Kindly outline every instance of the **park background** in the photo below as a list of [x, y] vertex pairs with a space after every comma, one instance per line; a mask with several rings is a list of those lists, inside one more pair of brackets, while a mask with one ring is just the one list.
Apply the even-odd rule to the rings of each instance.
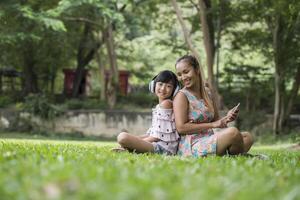
[[[2, 166], [0, 192], [6, 199], [39, 199], [44, 196], [49, 199], [96, 198], [137, 199], [144, 191], [146, 198], [171, 199], [187, 199], [201, 196], [207, 199], [219, 199], [223, 195], [227, 199], [250, 199], [255, 190], [258, 199], [299, 199], [299, 151], [300, 132], [300, 98], [299, 94], [300, 74], [300, 2], [296, 0], [278, 0], [274, 1], [260, 0], [191, 0], [187, 1], [175, 0], [48, 0], [1, 0], [0, 5], [0, 118], [1, 156]], [[163, 163], [157, 163], [162, 157], [147, 155], [117, 155], [108, 151], [115, 143], [100, 143], [104, 140], [113, 140], [120, 129], [131, 123], [129, 129], [138, 134], [151, 123], [151, 109], [156, 103], [156, 98], [148, 92], [148, 82], [160, 71], [166, 69], [174, 71], [176, 59], [186, 54], [192, 54], [197, 57], [203, 69], [207, 81], [223, 113], [240, 102], [239, 118], [234, 125], [255, 135], [256, 143], [253, 153], [267, 153], [272, 159], [266, 163], [245, 158], [211, 158], [200, 160], [173, 158], [163, 158]], [[56, 131], [57, 124], [71, 116], [81, 118], [73, 123], [80, 124], [83, 114], [97, 125], [90, 133], [72, 127], [65, 131]], [[201, 190], [186, 186], [185, 180], [196, 177], [191, 183], [198, 184], [205, 174], [202, 169], [214, 171], [220, 184], [229, 186], [223, 189], [215, 187], [213, 175], [207, 177], [209, 184]], [[184, 188], [192, 193], [186, 196], [180, 189], [172, 194], [162, 189], [156, 188], [154, 184], [163, 187], [169, 185], [171, 189]], [[253, 179], [240, 180], [244, 169], [250, 170]], [[166, 167], [164, 172], [171, 176], [155, 174], [156, 170]], [[218, 165], [223, 166], [227, 176], [218, 170]], [[83, 167], [72, 168], [84, 159]], [[139, 121], [143, 129], [133, 129]], [[180, 176], [175, 171], [179, 169], [184, 170]], [[33, 175], [32, 184], [25, 184]], [[174, 185], [172, 180], [184, 180]], [[84, 168], [94, 169], [87, 174]], [[168, 163], [174, 165], [168, 170]], [[230, 167], [234, 168], [236, 173], [231, 172]], [[141, 175], [143, 169], [148, 175]], [[109, 164], [116, 166], [110, 170]], [[107, 123], [104, 129], [101, 123]], [[267, 181], [271, 177], [271, 185]], [[251, 187], [247, 188], [247, 180]]]

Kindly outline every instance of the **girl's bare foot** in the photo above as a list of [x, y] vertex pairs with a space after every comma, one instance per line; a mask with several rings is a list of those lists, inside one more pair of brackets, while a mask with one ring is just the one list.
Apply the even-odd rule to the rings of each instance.
[[111, 151], [116, 152], [128, 152], [128, 150], [122, 147], [114, 147], [116, 148], [112, 148]]

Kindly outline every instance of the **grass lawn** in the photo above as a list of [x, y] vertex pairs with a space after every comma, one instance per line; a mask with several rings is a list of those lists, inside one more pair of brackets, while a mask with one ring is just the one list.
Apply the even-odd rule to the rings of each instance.
[[256, 199], [285, 200], [300, 199], [300, 152], [286, 150], [286, 146], [257, 146], [252, 149], [252, 153], [263, 153], [269, 155], [270, 160], [260, 160], [256, 158], [235, 157], [182, 158], [175, 156], [171, 157], [159, 155], [120, 153], [110, 152], [110, 148], [117, 144], [110, 142], [57, 140], [35, 139], [12, 139], [0, 138], [0, 199], [84, 199], [135, 199], [201, 199], [205, 200], [212, 199]]

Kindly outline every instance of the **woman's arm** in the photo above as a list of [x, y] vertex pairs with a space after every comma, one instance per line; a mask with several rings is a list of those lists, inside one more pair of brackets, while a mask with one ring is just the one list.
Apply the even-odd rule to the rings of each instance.
[[188, 101], [185, 95], [181, 92], [180, 92], [174, 97], [173, 107], [175, 118], [175, 123], [177, 131], [182, 135], [190, 134], [199, 132], [204, 129], [213, 128], [221, 128], [226, 127], [226, 119], [224, 118], [221, 119], [210, 123], [192, 123], [188, 121]]

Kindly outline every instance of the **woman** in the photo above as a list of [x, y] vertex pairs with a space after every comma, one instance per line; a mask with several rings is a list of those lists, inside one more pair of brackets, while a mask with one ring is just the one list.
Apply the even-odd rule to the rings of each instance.
[[[248, 152], [253, 143], [253, 139], [250, 133], [245, 132], [242, 135], [239, 130], [233, 127], [227, 128], [227, 124], [235, 119], [237, 115], [236, 109], [230, 110], [226, 116], [220, 119], [215, 104], [210, 97], [204, 83], [199, 64], [196, 58], [190, 55], [185, 55], [177, 60], [175, 67], [178, 78], [183, 84], [183, 88], [175, 97], [173, 106], [175, 118], [176, 128], [181, 137], [178, 149], [178, 154], [184, 156], [192, 156], [196, 157], [205, 156], [211, 154], [216, 154], [221, 156], [226, 154], [235, 155]], [[226, 128], [214, 133], [213, 128]]]

